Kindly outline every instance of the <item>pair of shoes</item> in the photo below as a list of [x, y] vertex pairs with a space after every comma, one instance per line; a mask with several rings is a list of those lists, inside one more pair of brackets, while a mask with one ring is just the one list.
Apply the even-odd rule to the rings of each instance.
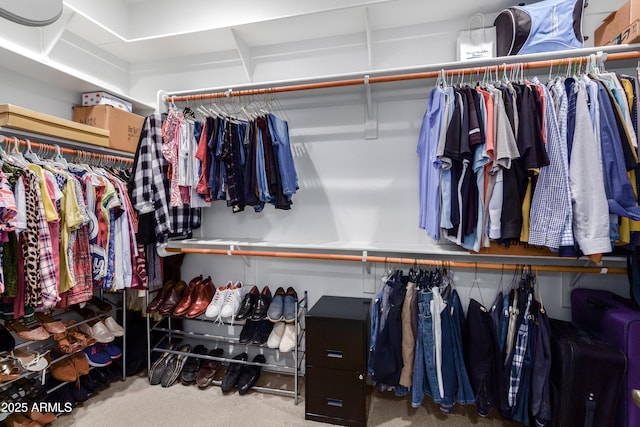
[[94, 338], [99, 343], [109, 343], [113, 341], [116, 336], [124, 336], [124, 329], [111, 317], [109, 316], [104, 319], [99, 320], [92, 325], [85, 323], [81, 324], [78, 328], [85, 334]]
[[66, 328], [64, 333], [57, 334], [53, 334], [54, 339], [58, 345], [58, 349], [63, 353], [68, 354], [74, 353], [94, 344], [98, 341], [91, 336], [87, 335], [80, 331], [74, 320], [70, 320], [65, 324]]
[[[208, 387], [212, 382], [215, 375], [218, 371], [222, 365], [220, 361], [206, 358], [208, 359], [202, 359], [200, 365], [197, 375], [196, 382], [199, 388], [203, 389]], [[210, 350], [207, 354], [207, 356], [212, 357], [222, 358], [224, 353], [222, 348], [218, 348]]]
[[88, 374], [90, 370], [88, 361], [80, 352], [68, 357], [53, 363], [49, 368], [52, 377], [57, 380], [63, 382], [76, 382], [80, 376]]
[[239, 320], [249, 319], [256, 321], [266, 319], [268, 308], [272, 300], [272, 295], [268, 286], [264, 286], [261, 292], [258, 290], [257, 286], [253, 286], [249, 293], [244, 296], [240, 304], [236, 317]]
[[[201, 363], [202, 363], [203, 359], [193, 356], [189, 356], [185, 363], [180, 375], [180, 379], [183, 385], [190, 385], [196, 382]], [[193, 348], [192, 353], [199, 355], [205, 355], [208, 353], [208, 349], [203, 345], [197, 345]]]
[[[236, 362], [231, 362], [224, 375], [221, 387], [224, 394], [232, 391], [237, 385], [239, 394], [244, 395], [255, 385], [260, 376], [262, 365], [253, 365], [243, 364]], [[264, 355], [258, 354], [253, 358], [252, 363], [261, 364], [267, 363]], [[249, 359], [247, 353], [241, 353], [232, 359], [245, 362]]]
[[50, 412], [45, 412], [45, 413], [37, 411], [30, 411], [26, 413], [27, 417], [32, 420], [43, 426], [50, 424], [57, 420], [57, 416]]
[[170, 355], [167, 361], [166, 366], [161, 378], [161, 383], [162, 387], [169, 387], [174, 384], [180, 375], [186, 361], [188, 355], [183, 353], [189, 353], [192, 347], [188, 344], [184, 344], [177, 350], [184, 354], [174, 354]]
[[238, 310], [240, 304], [243, 288], [242, 282], [238, 282], [234, 285], [230, 280], [227, 284], [218, 288], [216, 292], [205, 311], [205, 315], [206, 317], [219, 319], [234, 316]]
[[173, 310], [173, 315], [176, 316], [186, 315], [187, 318], [194, 318], [199, 316], [205, 312], [216, 291], [215, 285], [212, 281], [210, 276], [205, 279], [200, 275], [189, 282], [183, 296]]
[[43, 312], [35, 312], [35, 318], [40, 321], [43, 327], [47, 332], [52, 333], [65, 333], [66, 328], [63, 322], [59, 320], [53, 318], [49, 315]]
[[295, 325], [290, 323], [280, 322], [276, 322], [272, 331], [267, 340], [267, 348], [278, 349], [283, 353], [292, 351], [296, 345], [296, 340]]
[[10, 427], [40, 427], [44, 425], [34, 420], [28, 418], [20, 413], [16, 412], [8, 415], [8, 417], [3, 421], [3, 425]]
[[88, 361], [89, 365], [96, 367], [102, 367], [110, 365], [112, 361], [121, 357], [122, 353], [121, 349], [114, 344], [101, 344], [95, 344], [84, 349], [83, 352]]
[[176, 282], [169, 280], [164, 285], [157, 296], [147, 307], [147, 313], [157, 312], [161, 315], [165, 316], [171, 313], [181, 299], [186, 288], [187, 284], [183, 281]]
[[261, 345], [266, 342], [273, 328], [273, 324], [267, 320], [251, 321], [253, 320], [247, 320], [240, 334], [239, 341], [242, 345], [251, 342], [252, 344]]
[[25, 340], [32, 341], [43, 341], [48, 339], [50, 335], [41, 325], [32, 329], [27, 327], [18, 320], [15, 320], [11, 322], [5, 323], [5, 327], [14, 331], [17, 336]]
[[295, 320], [296, 314], [296, 307], [298, 299], [296, 291], [291, 287], [287, 288], [286, 294], [283, 287], [279, 287], [276, 291], [268, 310], [267, 316], [270, 321], [275, 322], [283, 321], [287, 323], [293, 323]]

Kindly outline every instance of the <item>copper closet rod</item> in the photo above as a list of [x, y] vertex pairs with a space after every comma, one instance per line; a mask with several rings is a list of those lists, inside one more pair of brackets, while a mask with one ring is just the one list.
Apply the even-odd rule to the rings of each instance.
[[[133, 159], [113, 155], [96, 153], [75, 149], [57, 146], [61, 153], [79, 156], [88, 156], [106, 161], [115, 161], [117, 162], [133, 164]], [[20, 145], [25, 146], [31, 145], [32, 148], [41, 149], [51, 151], [55, 150], [55, 145], [40, 143], [4, 136], [0, 143], [4, 143], [15, 144], [16, 139]]]
[[[400, 74], [365, 78], [360, 78], [313, 83], [243, 90], [234, 90], [222, 92], [176, 96], [166, 96], [165, 101], [181, 102], [222, 98], [232, 96], [245, 96], [270, 94], [317, 89], [331, 88], [348, 86], [363, 85], [367, 83], [382, 83], [411, 80], [435, 78], [439, 76], [440, 71]], [[531, 69], [565, 65], [579, 61], [586, 61], [588, 56], [566, 58], [499, 65], [444, 70], [447, 75], [458, 75], [477, 74], [496, 67], [505, 72], [515, 68]], [[607, 61], [640, 59], [640, 51], [626, 52], [607, 54]]]
[[[519, 266], [515, 264], [481, 262], [463, 262], [391, 257], [373, 256], [347, 255], [319, 253], [281, 252], [214, 249], [186, 248], [166, 248], [167, 252], [176, 253], [218, 255], [267, 257], [276, 258], [289, 258], [318, 260], [383, 263], [428, 266], [440, 266], [444, 263], [451, 268], [459, 268], [505, 270], [514, 270]], [[626, 268], [618, 267], [605, 268], [594, 266], [552, 266], [531, 262], [527, 259], [518, 265], [535, 265], [536, 271], [551, 272], [589, 273], [606, 274], [626, 274]]]

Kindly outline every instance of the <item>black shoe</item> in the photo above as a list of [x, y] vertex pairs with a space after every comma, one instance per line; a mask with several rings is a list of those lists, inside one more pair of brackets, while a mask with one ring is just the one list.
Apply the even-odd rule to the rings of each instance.
[[83, 402], [89, 399], [88, 391], [85, 388], [81, 386], [82, 385], [78, 386], [75, 384], [71, 384], [69, 385], [71, 392], [71, 394], [76, 402]]
[[[180, 378], [183, 385], [190, 385], [196, 382], [197, 377], [200, 365], [203, 359], [193, 356], [189, 356], [185, 364], [180, 375]], [[192, 351], [192, 353], [198, 354], [202, 355], [207, 354], [208, 350], [204, 345], [196, 345]]]
[[267, 318], [267, 312], [272, 300], [272, 295], [270, 290], [268, 286], [264, 286], [254, 306], [253, 312], [251, 318], [253, 320], [263, 320]]
[[252, 315], [256, 303], [260, 294], [257, 286], [253, 286], [249, 292], [243, 298], [241, 302], [235, 318], [238, 320], [243, 320], [248, 318]]
[[244, 325], [239, 337], [239, 343], [244, 344], [249, 343], [253, 338], [255, 334], [258, 322], [254, 322], [247, 319], [245, 325]]
[[80, 384], [90, 395], [97, 392], [104, 387], [104, 383], [100, 383], [96, 381], [89, 375], [81, 375], [80, 378]]
[[[244, 365], [240, 363], [235, 362], [231, 362], [228, 367], [222, 380], [221, 389], [224, 393], [227, 393], [233, 390], [233, 389], [237, 384]], [[232, 358], [236, 360], [248, 361], [248, 354], [244, 352]]]
[[252, 339], [252, 344], [259, 345], [266, 343], [271, 332], [273, 328], [274, 324], [268, 320], [260, 320], [262, 321], [254, 322], [258, 324], [257, 325], [255, 332]]
[[[262, 366], [252, 365], [246, 365], [243, 369], [238, 380], [238, 391], [240, 395], [246, 394], [256, 383], [260, 376]], [[257, 354], [251, 362], [258, 363], [266, 364], [266, 360], [263, 354]]]

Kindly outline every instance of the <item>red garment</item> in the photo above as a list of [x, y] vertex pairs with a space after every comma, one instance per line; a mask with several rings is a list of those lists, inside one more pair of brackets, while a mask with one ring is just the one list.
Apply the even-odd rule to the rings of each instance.
[[207, 121], [204, 121], [203, 128], [195, 155], [196, 158], [201, 161], [201, 173], [196, 186], [196, 192], [204, 196], [205, 202], [212, 202], [211, 192], [208, 187], [208, 179], [209, 163], [207, 153], [208, 149], [207, 142]]

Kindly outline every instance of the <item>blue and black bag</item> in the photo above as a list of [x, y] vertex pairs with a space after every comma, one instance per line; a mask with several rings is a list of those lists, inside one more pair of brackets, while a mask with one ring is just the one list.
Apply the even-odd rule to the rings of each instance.
[[500, 12], [494, 22], [496, 28], [497, 46], [497, 55], [501, 56], [529, 54], [581, 48], [585, 39], [582, 32], [582, 23], [583, 11], [586, 6], [586, 0], [545, 0], [534, 4], [514, 6]]

